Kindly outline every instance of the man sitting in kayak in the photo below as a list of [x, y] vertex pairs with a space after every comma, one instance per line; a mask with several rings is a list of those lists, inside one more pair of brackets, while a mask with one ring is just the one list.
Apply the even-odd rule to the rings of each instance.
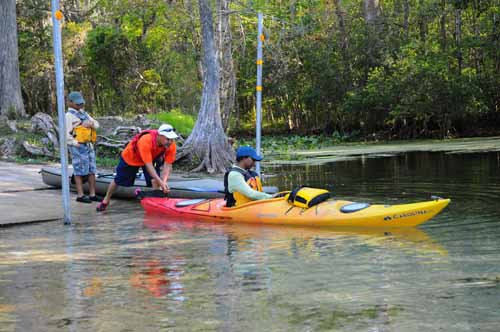
[[271, 198], [273, 196], [262, 191], [262, 185], [259, 177], [257, 173], [251, 170], [255, 164], [256, 161], [261, 161], [264, 157], [259, 156], [253, 148], [249, 146], [242, 146], [236, 150], [236, 164], [231, 167], [226, 173], [224, 177], [226, 207], [237, 206], [247, 202]]
[[[128, 144], [121, 154], [119, 162], [116, 168], [116, 176], [109, 186], [105, 197], [96, 209], [99, 212], [104, 211], [109, 204], [112, 195], [118, 186], [133, 187], [139, 168], [142, 168], [148, 188], [152, 186], [155, 189], [162, 189], [165, 193], [170, 190], [167, 184], [168, 178], [172, 169], [172, 165], [176, 157], [176, 145], [174, 141], [178, 136], [172, 126], [168, 124], [163, 124], [156, 130], [145, 130], [135, 136]], [[160, 177], [160, 169], [162, 163], [163, 165], [163, 178]]]

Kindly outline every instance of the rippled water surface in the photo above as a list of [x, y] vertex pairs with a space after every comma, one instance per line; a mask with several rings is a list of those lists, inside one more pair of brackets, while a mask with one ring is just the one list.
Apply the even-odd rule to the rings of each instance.
[[137, 202], [119, 202], [106, 214], [79, 221], [72, 227], [64, 227], [56, 222], [0, 229], [0, 331], [330, 331], [500, 331], [500, 164], [498, 154], [447, 155], [440, 153], [418, 153], [333, 163], [321, 166], [290, 166], [266, 170], [280, 175], [268, 179], [268, 183], [285, 189], [301, 184], [329, 188], [340, 198], [377, 203], [397, 203], [424, 200], [433, 195], [452, 198], [452, 203], [438, 216], [418, 229], [369, 231], [365, 230], [319, 229], [191, 223], [145, 216]]

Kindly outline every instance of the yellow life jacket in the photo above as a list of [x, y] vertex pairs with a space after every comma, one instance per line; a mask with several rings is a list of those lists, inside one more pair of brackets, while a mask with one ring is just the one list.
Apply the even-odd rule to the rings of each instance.
[[229, 207], [236, 206], [252, 201], [251, 199], [244, 195], [238, 192], [230, 193], [228, 189], [228, 176], [231, 171], [236, 171], [243, 175], [245, 180], [250, 187], [254, 190], [262, 192], [262, 184], [260, 178], [257, 173], [250, 170], [246, 171], [238, 167], [231, 167], [226, 173], [224, 178], [225, 194], [226, 206]]
[[85, 112], [79, 112], [75, 110], [70, 108], [68, 112], [72, 114], [80, 120], [80, 124], [73, 129], [72, 135], [78, 143], [92, 143], [96, 142], [96, 130], [93, 128], [87, 128], [81, 125], [86, 121], [90, 120], [89, 115]]
[[295, 206], [300, 207], [306, 209], [318, 204], [330, 198], [330, 192], [326, 190], [322, 189], [313, 188], [307, 187], [297, 187], [289, 193], [287, 199], [289, 203]]
[[[258, 191], [262, 192], [262, 184], [260, 178], [257, 176], [251, 178], [246, 181], [252, 189]], [[252, 201], [251, 199], [244, 195], [238, 192], [234, 192], [233, 195], [236, 202], [235, 201], [235, 206], [237, 206]]]
[[96, 130], [93, 128], [87, 128], [81, 125], [76, 127], [73, 130], [73, 136], [78, 143], [90, 143], [88, 142], [95, 143], [96, 141]]

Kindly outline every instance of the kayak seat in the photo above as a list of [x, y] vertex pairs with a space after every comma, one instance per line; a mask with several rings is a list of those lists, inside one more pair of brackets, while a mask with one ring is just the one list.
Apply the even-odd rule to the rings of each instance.
[[356, 212], [367, 208], [371, 205], [367, 203], [352, 203], [350, 204], [345, 205], [339, 210], [343, 213], [351, 213]]
[[206, 200], [205, 198], [199, 198], [197, 199], [183, 200], [176, 203], [175, 206], [176, 207], [185, 207], [193, 205], [198, 204]]

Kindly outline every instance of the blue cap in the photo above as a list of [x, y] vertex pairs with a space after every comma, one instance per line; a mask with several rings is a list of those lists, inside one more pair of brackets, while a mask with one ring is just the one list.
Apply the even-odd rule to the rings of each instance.
[[85, 104], [85, 101], [81, 93], [76, 91], [73, 91], [69, 93], [68, 97], [69, 101], [73, 102], [73, 103], [78, 105], [79, 104]]
[[242, 157], [250, 157], [255, 160], [257, 161], [261, 161], [263, 158], [263, 157], [258, 155], [256, 151], [252, 147], [248, 146], [242, 146], [238, 148], [236, 152], [236, 156], [237, 158]]

